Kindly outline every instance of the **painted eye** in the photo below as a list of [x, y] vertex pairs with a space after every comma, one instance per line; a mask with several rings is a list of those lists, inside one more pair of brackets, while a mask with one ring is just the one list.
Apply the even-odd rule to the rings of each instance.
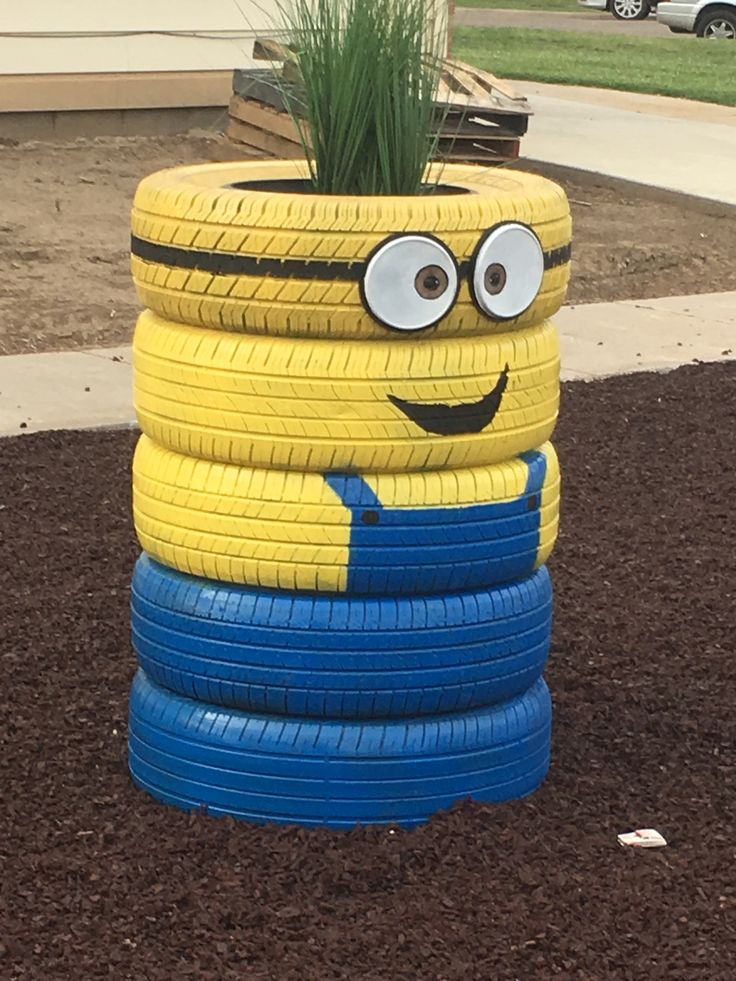
[[459, 288], [457, 264], [449, 250], [438, 240], [426, 235], [408, 234], [390, 238], [380, 245], [370, 256], [361, 286], [361, 295], [366, 309], [380, 323], [392, 329], [407, 331], [420, 330], [434, 325], [446, 315], [456, 300]]
[[474, 299], [482, 311], [494, 319], [503, 320], [515, 318], [525, 311], [533, 302], [540, 289], [544, 273], [544, 253], [538, 238], [531, 228], [517, 223], [505, 223], [490, 230], [482, 239], [477, 250], [472, 271], [472, 288]]

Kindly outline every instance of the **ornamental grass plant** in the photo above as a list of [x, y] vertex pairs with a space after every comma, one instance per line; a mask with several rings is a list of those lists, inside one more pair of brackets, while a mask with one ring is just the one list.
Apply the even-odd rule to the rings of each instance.
[[445, 44], [446, 5], [440, 0], [286, 0], [279, 5], [283, 28], [298, 59], [300, 81], [295, 90], [285, 91], [287, 107], [295, 122], [307, 157], [311, 184], [317, 193], [340, 195], [414, 195], [426, 190], [427, 166], [436, 149], [438, 137], [437, 115], [433, 102], [440, 75]]

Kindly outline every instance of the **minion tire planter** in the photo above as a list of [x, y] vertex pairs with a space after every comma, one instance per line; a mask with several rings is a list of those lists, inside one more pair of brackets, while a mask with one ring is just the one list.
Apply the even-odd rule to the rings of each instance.
[[257, 469], [196, 459], [164, 449], [144, 435], [139, 442], [133, 464], [134, 517], [142, 545], [154, 559], [179, 571], [213, 580], [268, 588], [384, 597], [411, 594], [434, 594], [487, 587], [528, 576], [546, 560], [557, 537], [560, 477], [556, 455], [550, 443], [505, 463], [463, 470], [380, 474], [317, 474]]
[[549, 651], [552, 611], [552, 587], [546, 567], [525, 580], [504, 587], [433, 596], [376, 599], [273, 591], [217, 583], [185, 576], [142, 556], [134, 573], [132, 589], [132, 639], [141, 667], [152, 681], [181, 695], [219, 705], [267, 714], [347, 719], [394, 718], [458, 712], [496, 703], [522, 693], [541, 676]]
[[254, 337], [180, 325], [145, 312], [139, 319], [134, 340], [135, 396], [140, 426], [156, 443], [199, 458], [266, 468], [324, 472], [400, 472], [470, 466], [506, 461], [545, 442], [555, 426], [559, 395], [559, 352], [556, 331], [548, 324], [501, 335], [426, 340], [416, 337], [401, 342], [316, 340]]
[[129, 760], [136, 783], [160, 800], [184, 808], [205, 808], [214, 815], [229, 815], [253, 821], [349, 827], [359, 824], [397, 823], [409, 826], [425, 821], [429, 815], [465, 797], [495, 802], [530, 794], [544, 778], [549, 765], [551, 713], [549, 690], [541, 678], [521, 695], [500, 704], [466, 712], [413, 719], [387, 719], [365, 722], [245, 713], [181, 697], [157, 686], [140, 671], [133, 681], [130, 709]]
[[[224, 331], [330, 340], [406, 340], [407, 332], [432, 329], [442, 337], [498, 333], [540, 323], [560, 309], [569, 276], [571, 229], [568, 203], [562, 189], [545, 178], [473, 166], [449, 165], [428, 174], [428, 180], [442, 179], [437, 193], [401, 198], [314, 195], [302, 179], [304, 164], [285, 162], [248, 162], [198, 165], [167, 170], [145, 178], [138, 187], [132, 212], [132, 273], [141, 302], [163, 318]], [[440, 273], [442, 292], [416, 289], [416, 274], [427, 265]], [[506, 280], [501, 289], [483, 279], [498, 257], [505, 261]]]
[[368, 823], [415, 825], [463, 797], [493, 803], [534, 792], [548, 771], [551, 741], [551, 700], [542, 675], [551, 643], [552, 592], [545, 564], [557, 535], [560, 475], [551, 442], [559, 401], [559, 343], [550, 319], [562, 303], [569, 277], [571, 226], [567, 200], [558, 186], [535, 175], [465, 166], [445, 166], [433, 192], [405, 198], [317, 195], [301, 179], [303, 163], [243, 163], [182, 167], [149, 176], [139, 186], [133, 209], [132, 265], [136, 288], [147, 309], [139, 319], [134, 344], [136, 410], [143, 431], [134, 460], [134, 521], [144, 553], [135, 570], [132, 595], [133, 645], [140, 663], [130, 699], [129, 762], [135, 783], [165, 804], [251, 820], [345, 827]]

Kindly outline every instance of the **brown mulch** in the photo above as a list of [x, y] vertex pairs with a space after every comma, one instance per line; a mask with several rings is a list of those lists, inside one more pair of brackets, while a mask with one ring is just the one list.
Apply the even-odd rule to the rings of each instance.
[[[66, 143], [39, 143], [0, 147], [0, 266], [5, 271], [0, 286], [0, 354], [113, 346], [129, 343], [139, 308], [129, 272], [129, 223], [132, 198], [138, 181], [151, 171], [180, 164], [241, 158], [244, 149], [213, 133], [170, 137], [103, 137]], [[521, 162], [523, 168], [542, 171], [563, 184], [571, 200], [574, 222], [574, 276], [567, 302], [578, 303], [736, 290], [736, 208], [583, 172]]]
[[[126, 699], [134, 665], [128, 639], [127, 589], [136, 550], [129, 515], [129, 468], [134, 432], [45, 433], [0, 441], [0, 654], [4, 671], [4, 710], [0, 715], [1, 856], [0, 975], [3, 979], [145, 979], [417, 981], [515, 979], [730, 981], [736, 976], [735, 790], [736, 768], [734, 621], [736, 460], [736, 363], [567, 385], [558, 440], [565, 474], [563, 535], [553, 561], [557, 595], [555, 642], [548, 675], [556, 703], [554, 766], [544, 787], [529, 800], [499, 807], [464, 804], [413, 832], [364, 829], [349, 833], [255, 826], [189, 815], [159, 805], [134, 788], [125, 769]], [[616, 833], [652, 825], [670, 841], [666, 849], [643, 851], [618, 847]]]

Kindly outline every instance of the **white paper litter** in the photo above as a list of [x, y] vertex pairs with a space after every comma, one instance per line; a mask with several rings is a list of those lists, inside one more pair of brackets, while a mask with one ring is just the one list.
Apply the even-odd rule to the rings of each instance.
[[617, 838], [619, 843], [623, 846], [633, 846], [646, 848], [661, 847], [668, 845], [665, 839], [660, 833], [654, 829], [640, 829], [635, 831], [618, 835]]

